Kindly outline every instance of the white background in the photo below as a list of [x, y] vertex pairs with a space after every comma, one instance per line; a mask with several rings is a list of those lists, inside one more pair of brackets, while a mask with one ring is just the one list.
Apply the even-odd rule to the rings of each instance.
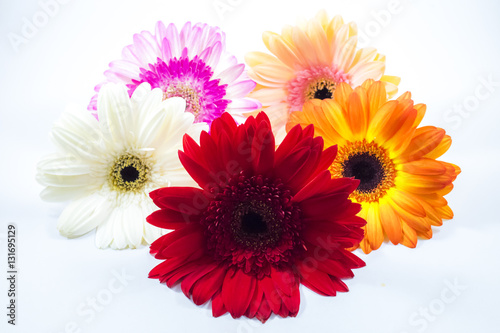
[[[220, 0], [231, 8], [222, 14], [213, 7], [218, 1], [171, 0], [125, 1], [69, 0], [15, 51], [8, 34], [20, 35], [24, 24], [43, 10], [37, 0], [0, 1], [0, 64], [1, 68], [0, 167], [0, 324], [2, 332], [227, 332], [381, 332], [385, 333], [444, 332], [499, 332], [500, 320], [498, 313], [500, 303], [498, 240], [500, 229], [498, 213], [500, 114], [500, 5], [499, 1], [429, 0], [399, 0], [393, 15], [376, 15], [393, 7], [388, 0], [344, 1], [334, 0], [320, 1]], [[212, 319], [209, 306], [197, 307], [177, 289], [172, 290], [147, 277], [149, 270], [159, 263], [148, 254], [148, 249], [117, 251], [95, 249], [93, 232], [79, 239], [68, 240], [59, 235], [55, 227], [57, 218], [65, 205], [42, 203], [37, 194], [43, 189], [34, 181], [36, 161], [55, 149], [47, 137], [52, 124], [68, 104], [75, 103], [85, 107], [109, 62], [119, 57], [122, 47], [131, 43], [133, 33], [153, 29], [156, 21], [173, 22], [180, 26], [186, 21], [202, 21], [222, 27], [227, 32], [227, 47], [242, 61], [246, 51], [265, 50], [260, 34], [266, 30], [279, 32], [284, 24], [294, 24], [299, 16], [310, 18], [321, 8], [327, 8], [329, 15], [340, 14], [348, 21], [355, 20], [368, 43], [387, 55], [387, 74], [401, 76], [400, 93], [411, 89], [415, 101], [426, 103], [429, 107], [423, 123], [444, 127], [453, 138], [453, 145], [443, 159], [460, 165], [463, 171], [455, 183], [455, 190], [447, 197], [457, 217], [435, 230], [433, 239], [420, 242], [415, 250], [388, 244], [368, 256], [358, 253], [367, 263], [366, 267], [355, 271], [355, 278], [347, 282], [351, 291], [331, 298], [321, 296], [301, 287], [301, 307], [297, 318], [272, 318], [264, 325], [255, 320], [233, 320], [229, 315]], [[8, 223], [16, 223], [18, 231], [18, 296], [17, 327], [7, 326], [6, 241]], [[110, 296], [110, 283], [113, 290], [120, 289], [96, 312], [87, 304], [92, 298]], [[123, 272], [131, 278], [121, 285], [112, 274]], [[454, 295], [449, 283], [467, 287]], [[431, 316], [426, 319], [419, 313], [427, 308]], [[497, 84], [492, 86], [482, 83], [489, 78]], [[462, 115], [453, 110], [456, 105], [465, 111]]]

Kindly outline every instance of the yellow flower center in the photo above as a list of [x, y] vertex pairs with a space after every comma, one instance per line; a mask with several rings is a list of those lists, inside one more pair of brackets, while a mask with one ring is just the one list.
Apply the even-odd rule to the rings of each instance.
[[110, 187], [116, 191], [125, 192], [136, 192], [142, 190], [150, 178], [150, 174], [151, 168], [144, 159], [130, 153], [126, 153], [117, 158], [110, 170], [109, 179]]
[[384, 148], [380, 147], [374, 142], [369, 143], [363, 139], [363, 141], [349, 142], [345, 145], [340, 147], [336, 159], [330, 167], [331, 176], [338, 178], [343, 177], [353, 177], [361, 181], [358, 187], [349, 197], [357, 202], [375, 202], [385, 195], [388, 190], [395, 185], [396, 172], [394, 162], [389, 158], [389, 154]]

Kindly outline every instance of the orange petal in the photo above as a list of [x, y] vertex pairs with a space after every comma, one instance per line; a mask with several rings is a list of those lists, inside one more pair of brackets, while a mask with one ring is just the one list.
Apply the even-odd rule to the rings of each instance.
[[378, 249], [382, 243], [384, 239], [384, 235], [380, 219], [379, 207], [378, 203], [373, 203], [368, 206], [366, 221], [367, 219], [366, 229], [366, 233], [365, 237], [367, 237], [371, 246], [372, 250]]
[[392, 113], [396, 110], [398, 103], [397, 101], [388, 101], [380, 107], [372, 117], [367, 133], [367, 140], [371, 140], [378, 137], [379, 133], [384, 129], [387, 123], [390, 119]]
[[354, 136], [351, 140], [361, 140], [366, 137], [366, 132], [368, 120], [368, 116], [366, 111], [363, 106], [362, 97], [363, 95], [366, 104], [366, 94], [363, 88], [359, 87], [350, 95], [348, 103], [348, 110], [347, 114], [349, 121], [351, 130]]
[[446, 172], [446, 167], [439, 161], [433, 159], [423, 158], [421, 159], [398, 165], [398, 169], [402, 170], [402, 171], [416, 175], [440, 175]]
[[426, 105], [421, 103], [420, 104], [416, 104], [414, 107], [416, 111], [417, 109], [417, 116], [415, 120], [414, 125], [416, 128], [420, 124], [425, 114], [426, 110]]
[[454, 214], [450, 207], [447, 204], [446, 206], [440, 207], [435, 207], [435, 211], [439, 214], [442, 219], [452, 219], [454, 216]]
[[347, 107], [347, 102], [349, 98], [350, 95], [353, 91], [352, 87], [349, 84], [345, 83], [340, 83], [336, 88], [334, 93], [334, 97], [333, 100], [334, 100], [344, 109], [348, 108]]
[[389, 239], [394, 245], [399, 244], [402, 238], [402, 231], [401, 220], [399, 216], [395, 212], [389, 203], [381, 203], [379, 208], [380, 212], [380, 218], [383, 228]]
[[385, 86], [382, 82], [378, 81], [371, 85], [368, 89], [367, 93], [370, 107], [369, 106], [370, 112], [370, 120], [383, 104], [387, 102], [387, 95], [386, 91]]
[[416, 231], [409, 226], [405, 223], [403, 223], [402, 226], [403, 232], [403, 236], [401, 241], [401, 245], [402, 244], [410, 248], [415, 248], [417, 243], [417, 236]]
[[394, 203], [393, 208], [398, 212], [402, 210], [406, 211], [413, 215], [420, 217], [425, 217], [426, 213], [419, 201], [418, 198], [410, 193], [395, 188], [392, 192], [387, 198]]
[[449, 184], [452, 182], [453, 178], [449, 175], [445, 174], [433, 176], [413, 175], [408, 173], [402, 172], [398, 172], [395, 182], [398, 189], [416, 194], [427, 194], [434, 193], [445, 188]]
[[445, 135], [445, 131], [439, 128], [431, 126], [424, 126], [426, 127], [417, 128], [408, 146], [405, 151], [400, 157], [398, 162], [402, 162], [401, 158], [405, 158], [409, 161], [419, 159], [434, 150], [440, 143]]
[[452, 142], [451, 137], [448, 135], [444, 135], [444, 136], [437, 146], [432, 150], [425, 155], [425, 157], [433, 159], [436, 159], [443, 155], [450, 147]]

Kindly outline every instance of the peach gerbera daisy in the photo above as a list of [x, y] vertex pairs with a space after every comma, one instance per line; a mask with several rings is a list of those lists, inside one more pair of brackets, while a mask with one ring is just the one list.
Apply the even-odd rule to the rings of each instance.
[[287, 125], [287, 130], [298, 124], [304, 127], [312, 123], [315, 128], [315, 135], [322, 136], [326, 147], [338, 144], [338, 154], [330, 169], [333, 177], [353, 177], [360, 180], [360, 184], [350, 198], [363, 206], [359, 216], [366, 218], [365, 236], [360, 246], [365, 253], [378, 249], [386, 237], [394, 244], [402, 244], [408, 247], [416, 247], [418, 237], [429, 239], [433, 236], [431, 226], [441, 226], [443, 219], [452, 219], [453, 213], [443, 196], [449, 193], [453, 187], [452, 183], [460, 172], [460, 168], [453, 164], [436, 160], [447, 151], [451, 144], [451, 139], [443, 129], [431, 126], [417, 127], [425, 114], [426, 106], [422, 104], [414, 104], [409, 91], [395, 100], [388, 100], [385, 83], [368, 80], [354, 90], [347, 83], [340, 83], [334, 93], [334, 99], [321, 101], [316, 99], [305, 103], [303, 112], [293, 112]]
[[386, 90], [390, 97], [396, 93], [400, 78], [384, 75], [385, 69], [385, 56], [379, 54], [375, 48], [367, 48], [357, 49], [357, 27], [354, 22], [344, 23], [342, 17], [337, 16], [330, 20], [325, 11], [320, 11], [315, 18], [298, 26], [284, 26], [281, 35], [271, 32], [264, 32], [263, 40], [267, 48], [274, 56], [261, 52], [251, 52], [247, 54], [245, 59], [250, 68], [247, 74], [258, 84], [250, 96], [262, 102], [263, 109], [269, 116], [276, 134], [282, 137], [290, 112], [302, 110], [303, 103], [311, 99], [330, 99], [339, 83], [344, 82], [353, 87], [359, 86], [367, 79], [380, 80], [384, 82]]

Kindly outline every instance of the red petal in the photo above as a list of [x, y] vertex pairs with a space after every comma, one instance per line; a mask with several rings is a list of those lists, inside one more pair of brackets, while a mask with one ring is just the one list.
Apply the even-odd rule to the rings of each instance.
[[271, 314], [271, 309], [267, 301], [264, 297], [260, 305], [260, 307], [258, 311], [257, 310], [256, 318], [260, 320], [263, 323], [265, 323], [269, 318]]
[[302, 137], [302, 129], [300, 125], [296, 125], [289, 131], [282, 142], [276, 150], [275, 158], [276, 164], [281, 163], [284, 158], [289, 155], [290, 151], [295, 147]]
[[281, 178], [284, 183], [288, 183], [300, 170], [306, 163], [311, 153], [311, 147], [304, 147], [295, 151], [284, 158], [280, 164], [275, 164], [275, 173], [276, 177]]
[[155, 211], [146, 218], [147, 222], [157, 227], [167, 229], [176, 229], [184, 227], [188, 223], [195, 222], [199, 222], [201, 216], [197, 215], [190, 215], [173, 210], [171, 209], [166, 208]]
[[282, 311], [284, 305], [288, 310], [288, 311], [287, 315], [290, 316], [295, 317], [297, 314], [299, 310], [300, 306], [300, 292], [298, 282], [297, 284], [293, 286], [291, 295], [288, 296], [283, 294], [278, 290], [279, 293], [282, 298]]
[[192, 298], [194, 303], [198, 305], [204, 304], [206, 302], [217, 292], [220, 292], [222, 288], [222, 284], [225, 276], [226, 270], [221, 268], [216, 268], [196, 282], [192, 288]]
[[252, 155], [251, 141], [248, 141], [247, 131], [245, 126], [239, 126], [236, 132], [233, 142], [232, 142], [234, 154], [233, 158], [238, 166], [243, 170], [251, 170], [251, 162], [253, 158]]
[[222, 292], [222, 298], [227, 309], [234, 318], [238, 318], [245, 314], [250, 303], [257, 282], [254, 276], [246, 274], [241, 269], [235, 269], [237, 270], [227, 272], [223, 283]]
[[328, 147], [324, 150], [321, 156], [320, 161], [318, 164], [317, 172], [321, 172], [324, 170], [328, 170], [329, 168], [332, 164], [337, 154], [338, 148], [337, 150], [337, 145], [336, 145]]
[[249, 306], [245, 315], [249, 318], [254, 318], [257, 312], [260, 307], [264, 297], [264, 294], [260, 281], [257, 281], [255, 291]]
[[292, 271], [288, 270], [277, 270], [273, 267], [271, 270], [271, 277], [273, 281], [275, 286], [282, 291], [285, 295], [290, 296], [292, 293], [296, 284], [296, 276]]
[[190, 157], [191, 159], [195, 160], [199, 163], [201, 163], [203, 167], [207, 168], [205, 161], [202, 161], [202, 150], [201, 148], [194, 139], [192, 139], [189, 135], [185, 134], [183, 138], [183, 149], [184, 153]]
[[181, 284], [181, 288], [185, 296], [189, 298], [191, 294], [191, 290], [194, 284], [203, 277], [209, 273], [216, 269], [217, 265], [213, 262], [214, 261], [210, 262], [205, 265], [201, 265], [196, 268], [197, 269], [184, 278]]
[[211, 176], [208, 169], [200, 164], [183, 152], [179, 150], [179, 158], [182, 164], [191, 177], [193, 178], [201, 188], [208, 189], [209, 185], [214, 186], [214, 180]]
[[255, 174], [264, 175], [268, 174], [272, 169], [274, 165], [275, 142], [273, 133], [271, 129], [267, 123], [263, 122], [259, 124], [259, 125], [252, 147], [254, 151], [253, 155], [256, 156], [254, 162], [254, 166]]
[[190, 255], [191, 254], [200, 248], [204, 248], [205, 241], [205, 237], [202, 231], [190, 233], [176, 240], [171, 242], [168, 246], [161, 251], [161, 254], [167, 258], [174, 258], [180, 256]]
[[[217, 174], [225, 169], [220, 163], [218, 151], [218, 147], [212, 138], [207, 132], [203, 131], [200, 136], [200, 145], [202, 152], [202, 156], [203, 156], [209, 171], [215, 174]], [[197, 162], [200, 156], [196, 156], [194, 160]]]
[[235, 133], [238, 126], [234, 120], [233, 117], [228, 114], [223, 113], [221, 117], [214, 120], [211, 125], [210, 133], [211, 135], [217, 143], [223, 133], [224, 134], [231, 136]]
[[271, 123], [269, 119], [269, 118], [265, 112], [262, 111], [257, 114], [256, 119], [257, 124], [260, 124], [262, 122], [266, 123], [269, 128], [271, 128]]
[[271, 277], [265, 277], [259, 281], [263, 289], [265, 297], [270, 308], [272, 312], [277, 313], [278, 313], [281, 307], [282, 301], [282, 300], [277, 291], [273, 281]]
[[344, 264], [346, 263], [342, 263], [335, 260], [331, 260], [327, 258], [326, 259], [317, 261], [318, 265], [318, 269], [328, 274], [329, 275], [340, 278], [352, 278], [354, 275], [351, 269]]
[[287, 185], [292, 188], [296, 188], [301, 189], [312, 178], [318, 166], [319, 160], [323, 150], [323, 145], [322, 140], [319, 136], [313, 140], [321, 139], [321, 144], [316, 144], [311, 147], [311, 152], [306, 163], [297, 172]]
[[321, 295], [326, 296], [336, 296], [336, 291], [332, 282], [328, 274], [318, 270], [317, 267], [310, 267], [301, 262], [299, 262], [297, 266], [299, 270], [301, 277], [301, 281], [303, 285]]
[[204, 202], [207, 206], [209, 201], [206, 197], [204, 191], [200, 189], [191, 187], [167, 187], [158, 189], [150, 193], [150, 196], [158, 207], [163, 208], [168, 208], [183, 213], [195, 215], [199, 213], [201, 208], [205, 207], [199, 207], [198, 202]]
[[222, 292], [217, 292], [213, 298], [212, 301], [212, 313], [214, 317], [218, 317], [223, 315], [228, 312], [227, 311], [226, 307], [225, 309], [224, 303], [222, 299]]
[[154, 243], [161, 241], [161, 245], [157, 246], [155, 243], [155, 248], [157, 250], [157, 254], [154, 256], [158, 259], [166, 259], [162, 253], [169, 245], [177, 240], [193, 233], [203, 233], [201, 225], [197, 224], [187, 224], [184, 228], [177, 229], [163, 236]]
[[331, 220], [331, 212], [337, 210], [341, 208], [346, 208], [346, 203], [350, 203], [348, 199], [350, 192], [337, 192], [331, 194], [310, 198], [299, 203], [302, 211], [303, 216], [309, 219], [313, 218]]
[[[331, 179], [331, 173], [327, 170], [322, 172], [310, 182], [305, 186], [297, 193], [294, 196], [292, 200], [295, 202], [299, 202], [316, 195], [327, 190], [329, 183]], [[345, 177], [341, 179], [346, 179]]]
[[343, 178], [331, 179], [331, 175], [329, 171], [325, 170], [319, 174], [313, 179], [294, 196], [293, 201], [298, 202], [303, 201], [309, 198], [317, 196], [321, 196], [328, 193], [340, 192], [344, 192], [351, 193], [356, 189], [359, 184], [359, 180], [354, 179], [350, 178]]

